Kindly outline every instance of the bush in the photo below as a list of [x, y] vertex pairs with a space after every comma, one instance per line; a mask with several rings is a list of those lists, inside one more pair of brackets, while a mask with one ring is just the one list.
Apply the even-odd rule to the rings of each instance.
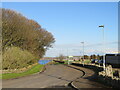
[[33, 64], [33, 63], [37, 62], [37, 58], [32, 54], [26, 50], [23, 50], [18, 47], [9, 47], [3, 54], [3, 61], [2, 68], [5, 69], [17, 69], [21, 68], [26, 67], [29, 65]]

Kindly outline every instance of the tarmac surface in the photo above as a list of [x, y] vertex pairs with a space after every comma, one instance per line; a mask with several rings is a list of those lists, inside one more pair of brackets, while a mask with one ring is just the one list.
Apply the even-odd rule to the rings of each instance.
[[60, 65], [47, 65], [46, 68], [47, 69], [43, 72], [42, 73], [28, 76], [19, 78], [17, 79], [3, 80], [2, 83], [2, 87], [5, 88], [43, 88], [56, 87], [67, 86], [70, 82], [74, 80], [78, 77], [82, 76], [83, 74], [83, 72], [81, 72], [75, 69], [67, 67], [68, 66]]
[[3, 88], [66, 88], [70, 89], [79, 88], [77, 89], [82, 88], [105, 88], [107, 87], [96, 82], [95, 83], [95, 79], [98, 79], [95, 76], [93, 71], [92, 70], [81, 67], [76, 66], [72, 65], [67, 66], [63, 65], [47, 65], [45, 71], [39, 74], [32, 75], [24, 77], [19, 78], [17, 79], [3, 80], [2, 85]]

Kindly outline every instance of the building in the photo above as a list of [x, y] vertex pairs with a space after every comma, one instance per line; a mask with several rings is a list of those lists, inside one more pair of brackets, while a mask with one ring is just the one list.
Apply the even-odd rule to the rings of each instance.
[[105, 56], [105, 60], [106, 62], [104, 63], [109, 64], [116, 67], [116, 66], [119, 67], [120, 67], [120, 54], [106, 54]]

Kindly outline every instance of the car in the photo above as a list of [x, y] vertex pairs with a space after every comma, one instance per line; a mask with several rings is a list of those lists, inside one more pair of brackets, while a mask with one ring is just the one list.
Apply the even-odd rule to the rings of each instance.
[[102, 66], [103, 64], [103, 60], [99, 60], [98, 63], [98, 64]]
[[92, 63], [98, 64], [98, 61], [100, 60], [96, 59], [92, 59], [91, 62]]
[[91, 63], [95, 63], [95, 59], [93, 59], [92, 58]]
[[96, 59], [95, 60], [95, 64], [98, 64], [98, 61], [100, 60]]

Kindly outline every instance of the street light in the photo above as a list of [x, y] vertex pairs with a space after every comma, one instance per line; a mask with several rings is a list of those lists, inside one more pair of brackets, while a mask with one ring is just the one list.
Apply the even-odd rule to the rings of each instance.
[[67, 49], [67, 62], [68, 66], [69, 64], [68, 57], [69, 59], [68, 54], [68, 47]]
[[84, 65], [84, 42], [81, 42], [82, 45], [83, 43], [83, 62], [82, 60], [83, 63], [83, 67]]
[[105, 47], [104, 34], [104, 25], [102, 25], [98, 26], [103, 28], [103, 67], [105, 71], [105, 54], [104, 49], [105, 51]]

